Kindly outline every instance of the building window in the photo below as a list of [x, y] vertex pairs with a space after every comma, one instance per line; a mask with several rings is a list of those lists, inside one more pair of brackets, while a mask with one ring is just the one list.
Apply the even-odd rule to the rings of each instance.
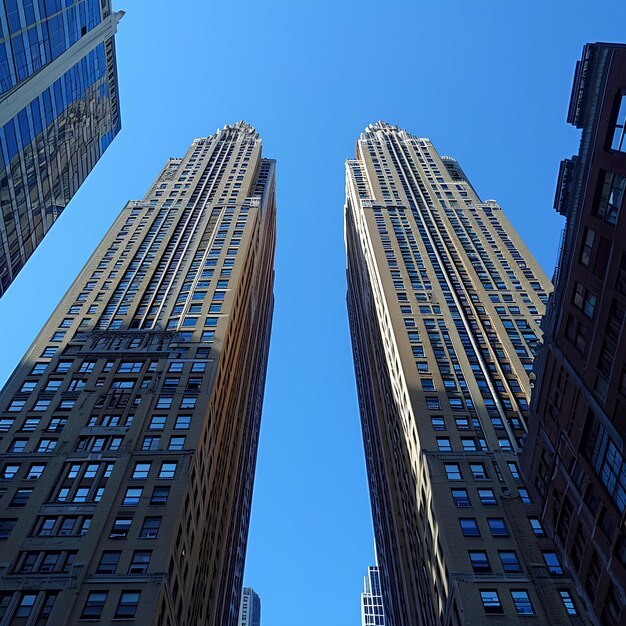
[[501, 614], [504, 612], [501, 604], [499, 596], [497, 590], [480, 590], [481, 599], [483, 604], [484, 610], [486, 614]]
[[481, 503], [486, 506], [493, 506], [497, 504], [497, 501], [494, 493], [492, 489], [479, 489], [478, 492]]
[[475, 480], [488, 480], [489, 478], [483, 463], [470, 463], [470, 469]]
[[14, 618], [25, 618], [29, 616], [35, 603], [36, 598], [36, 594], [26, 592], [22, 594], [19, 605], [18, 605], [14, 614]]
[[129, 487], [131, 488], [127, 488], [126, 493], [124, 499], [122, 503], [123, 506], [135, 506], [139, 505], [143, 489], [141, 488]]
[[134, 551], [131, 562], [129, 566], [128, 575], [146, 574], [147, 570], [150, 562], [152, 551]]
[[149, 539], [157, 539], [162, 517], [145, 517], [143, 525], [140, 534], [140, 538]]
[[132, 475], [132, 479], [139, 480], [143, 480], [147, 479], [151, 466], [151, 461], [146, 463], [136, 463]]
[[559, 575], [563, 574], [563, 570], [557, 555], [556, 552], [550, 551], [543, 551], [543, 557], [549, 571], [553, 575]]
[[426, 401], [427, 407], [430, 410], [440, 410], [441, 408], [439, 400], [437, 397], [426, 397]]
[[602, 192], [598, 206], [595, 215], [599, 218], [611, 224], [616, 224], [624, 197], [624, 191], [626, 187], [626, 178], [614, 173], [606, 172], [604, 176], [604, 180]]
[[503, 570], [506, 573], [518, 573], [522, 571], [521, 565], [515, 551], [498, 551]]
[[511, 590], [511, 596], [516, 609], [517, 614], [522, 615], [534, 615], [534, 609], [528, 593], [526, 590]]
[[530, 524], [535, 536], [540, 537], [545, 537], [545, 532], [543, 528], [539, 519], [534, 517], [530, 517], [529, 520]]
[[140, 591], [123, 591], [120, 598], [114, 617], [117, 619], [127, 619], [134, 618], [136, 613], [140, 597]]
[[159, 479], [172, 479], [174, 478], [177, 466], [177, 462], [162, 462], [160, 470], [158, 476]]
[[559, 592], [564, 606], [566, 610], [569, 615], [577, 615], [577, 611], [571, 595], [569, 591], [565, 590], [560, 590]]
[[192, 417], [191, 415], [178, 415], [175, 422], [174, 429], [179, 430], [185, 430], [190, 428], [191, 421]]
[[452, 450], [450, 440], [448, 437], [437, 437], [436, 441], [437, 441], [438, 450], [441, 451], [448, 452]]
[[113, 525], [109, 538], [114, 539], [119, 539], [126, 538], [130, 529], [132, 522], [133, 517], [121, 516], [117, 517]]
[[33, 491], [32, 489], [18, 489], [15, 493], [12, 499], [9, 504], [9, 506], [14, 507], [21, 507], [25, 506], [29, 498]]
[[90, 592], [85, 604], [81, 615], [81, 619], [98, 619], [101, 617], [107, 597], [108, 592]]
[[617, 117], [613, 129], [613, 134], [611, 144], [611, 149], [626, 153], [626, 95], [622, 95], [620, 101]]
[[457, 463], [446, 463], [444, 465], [446, 473], [448, 480], [462, 480], [462, 476], [459, 464]]
[[487, 520], [491, 533], [493, 537], [509, 537], [509, 532], [505, 522], [504, 518], [488, 518]]
[[591, 319], [593, 317], [597, 300], [597, 296], [586, 288], [580, 282], [575, 282], [573, 297], [572, 301], [575, 306]]
[[101, 558], [96, 570], [96, 573], [101, 574], [115, 574], [117, 567], [121, 555], [121, 551], [103, 551]]
[[488, 573], [492, 571], [492, 570], [486, 551], [470, 551], [468, 552], [473, 572], [478, 573]]
[[588, 228], [585, 228], [584, 233], [579, 259], [580, 264], [585, 267], [589, 267], [591, 259], [591, 257], [595, 235], [594, 231]]
[[17, 519], [10, 519], [4, 518], [6, 519], [0, 519], [0, 540], [6, 540], [10, 535], [17, 522]]
[[459, 522], [462, 532], [463, 536], [468, 537], [480, 537], [480, 531], [477, 522], [475, 518], [459, 518]]
[[527, 504], [532, 504], [532, 499], [531, 499], [527, 489], [525, 488], [518, 488], [518, 492], [522, 503]]
[[471, 502], [468, 493], [466, 489], [452, 489], [451, 491], [453, 499], [455, 506], [460, 507], [467, 507], [471, 506]]
[[170, 486], [158, 486], [154, 488], [150, 502], [151, 505], [163, 505], [167, 503], [168, 498], [170, 490]]

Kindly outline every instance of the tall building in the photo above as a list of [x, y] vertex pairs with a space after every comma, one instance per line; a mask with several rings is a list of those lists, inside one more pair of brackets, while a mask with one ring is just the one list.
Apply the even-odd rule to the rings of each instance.
[[239, 617], [238, 626], [260, 626], [261, 622], [261, 603], [260, 598], [258, 595], [252, 588], [244, 587], [242, 595]]
[[536, 499], [541, 503], [542, 523], [557, 544], [592, 612], [603, 626], [626, 625], [626, 409], [626, 334], [623, 327], [626, 314], [626, 222], [624, 197], [626, 185], [626, 45], [588, 44], [577, 67], [567, 121], [583, 131], [578, 155], [561, 164], [555, 207], [567, 219], [553, 292], [543, 326], [545, 345], [536, 362], [537, 385], [534, 391], [528, 441], [523, 456], [523, 466]]
[[115, 619], [166, 626], [236, 626], [238, 616], [273, 306], [273, 262], [275, 242], [275, 162], [261, 157], [261, 141], [254, 129], [241, 121], [205, 139], [195, 139], [184, 158], [170, 159], [143, 200], [128, 203], [0, 393], [0, 623], [70, 625], [84, 619], [108, 624]]
[[370, 566], [368, 569], [368, 574], [364, 579], [364, 590], [361, 596], [361, 612], [362, 626], [385, 626], [385, 620], [382, 594], [380, 580], [380, 574], [378, 566]]
[[110, 0], [8, 0], [0, 5], [0, 210], [0, 296], [3, 294], [85, 179], [121, 127], [116, 70], [114, 35], [122, 13], [112, 11]]
[[504, 616], [507, 623], [559, 624], [587, 623], [573, 586], [540, 522], [540, 513], [521, 476], [518, 455], [526, 433], [533, 355], [540, 341], [539, 321], [552, 286], [495, 201], [481, 202], [456, 160], [438, 154], [431, 142], [381, 122], [367, 128], [356, 144], [356, 159], [347, 161], [345, 218], [347, 254], [348, 304], [365, 451], [386, 617], [393, 626], [484, 624], [493, 616]]

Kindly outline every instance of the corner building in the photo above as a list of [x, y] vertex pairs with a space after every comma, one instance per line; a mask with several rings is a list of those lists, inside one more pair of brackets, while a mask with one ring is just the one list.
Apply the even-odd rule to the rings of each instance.
[[626, 626], [626, 386], [626, 214], [626, 46], [622, 44], [596, 43], [586, 45], [577, 67], [567, 121], [582, 130], [579, 154], [561, 164], [555, 208], [567, 218], [554, 288], [543, 325], [545, 344], [536, 362], [537, 385], [533, 399], [528, 441], [523, 454], [523, 468], [536, 498], [542, 503], [542, 522], [561, 550], [563, 559], [574, 576], [590, 610], [602, 626]]
[[123, 12], [113, 12], [110, 0], [8, 0], [0, 4], [0, 298], [79, 188], [121, 128], [114, 34]]
[[198, 625], [237, 626], [273, 306], [273, 264], [275, 241], [275, 162], [261, 157], [261, 141], [254, 129], [242, 122], [193, 142], [184, 159], [170, 159], [143, 200], [129, 202], [15, 371], [0, 396], [0, 554], [0, 622], [13, 625], [130, 622], [168, 626]]
[[539, 323], [551, 285], [494, 200], [481, 202], [456, 160], [438, 154], [431, 142], [381, 122], [367, 128], [356, 144], [356, 159], [347, 161], [345, 222], [347, 254], [348, 304], [365, 451], [386, 619], [391, 626], [446, 625], [482, 625], [494, 622], [564, 625], [587, 623], [574, 588], [539, 521], [540, 514], [520, 474], [518, 455], [526, 434], [533, 356], [540, 340]]

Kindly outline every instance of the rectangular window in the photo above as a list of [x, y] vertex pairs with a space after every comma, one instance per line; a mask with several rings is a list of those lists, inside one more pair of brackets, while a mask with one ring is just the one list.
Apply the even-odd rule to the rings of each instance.
[[483, 604], [484, 610], [486, 614], [500, 614], [504, 613], [497, 590], [480, 590], [481, 599]]
[[529, 596], [528, 592], [525, 590], [511, 590], [510, 593], [518, 615], [534, 615], [534, 609]]
[[550, 551], [543, 551], [543, 557], [549, 571], [553, 575], [559, 575], [563, 574], [563, 570], [557, 555], [556, 552]]
[[466, 489], [452, 489], [451, 491], [453, 499], [455, 506], [460, 507], [467, 507], [471, 506], [471, 502], [468, 493]]
[[163, 479], [172, 479], [174, 478], [177, 466], [177, 462], [175, 461], [173, 462], [162, 462], [158, 477], [158, 478]]
[[494, 538], [507, 537], [509, 536], [509, 532], [505, 522], [504, 518], [488, 518], [487, 520], [491, 533]]
[[444, 465], [446, 473], [448, 480], [462, 480], [462, 476], [459, 464], [457, 463], [446, 463]]
[[96, 570], [96, 573], [101, 574], [115, 574], [119, 560], [121, 555], [121, 551], [103, 551], [101, 558]]
[[559, 593], [561, 597], [564, 606], [566, 610], [569, 615], [577, 615], [576, 608], [571, 595], [569, 591], [565, 590], [560, 590]]
[[613, 134], [611, 142], [611, 149], [622, 152], [626, 152], [626, 95], [622, 95], [619, 102], [619, 107], [613, 130]]
[[129, 566], [128, 574], [131, 575], [146, 574], [151, 558], [152, 551], [144, 551], [136, 550], [133, 554], [131, 562]]
[[574, 291], [572, 299], [572, 303], [588, 317], [592, 320], [597, 300], [597, 296], [586, 288], [585, 286], [578, 282], [575, 282]]
[[500, 551], [498, 552], [504, 573], [520, 573], [522, 570], [519, 560], [515, 551]]
[[459, 522], [463, 536], [468, 537], [479, 537], [481, 536], [479, 528], [477, 522], [475, 518], [459, 518]]
[[139, 537], [146, 539], [157, 539], [162, 517], [145, 517], [143, 525]]
[[101, 617], [107, 597], [108, 592], [102, 592], [99, 591], [95, 592], [90, 592], [85, 604], [81, 615], [81, 619], [98, 619]]
[[470, 551], [468, 552], [473, 572], [478, 573], [488, 573], [492, 571], [492, 569], [486, 552], [481, 550], [482, 551]]
[[479, 489], [478, 492], [481, 503], [485, 506], [493, 506], [497, 504], [497, 501], [494, 493], [492, 489]]
[[140, 591], [122, 591], [119, 602], [115, 613], [114, 618], [119, 619], [131, 619], [135, 617], [140, 597]]

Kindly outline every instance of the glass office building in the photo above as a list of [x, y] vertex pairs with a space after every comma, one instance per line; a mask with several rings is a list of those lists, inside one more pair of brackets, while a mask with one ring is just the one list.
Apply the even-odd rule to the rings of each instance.
[[122, 13], [112, 12], [110, 0], [8, 0], [0, 3], [0, 202], [2, 217], [0, 224], [0, 296], [4, 293], [121, 128], [118, 95], [114, 35]]

